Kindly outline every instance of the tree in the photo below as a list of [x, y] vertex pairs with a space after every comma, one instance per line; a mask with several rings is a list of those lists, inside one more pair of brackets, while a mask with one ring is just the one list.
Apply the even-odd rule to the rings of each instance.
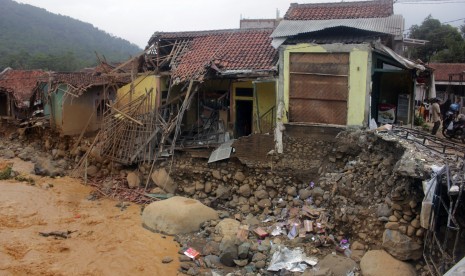
[[[433, 18], [429, 15], [425, 19], [420, 26], [414, 24], [411, 29], [410, 38], [426, 40], [429, 41], [425, 46], [416, 48], [412, 52], [412, 57], [427, 62], [465, 62], [465, 56], [464, 52], [465, 46], [465, 41], [458, 29], [447, 24], [441, 24], [440, 21]], [[461, 31], [464, 31], [462, 27]]]

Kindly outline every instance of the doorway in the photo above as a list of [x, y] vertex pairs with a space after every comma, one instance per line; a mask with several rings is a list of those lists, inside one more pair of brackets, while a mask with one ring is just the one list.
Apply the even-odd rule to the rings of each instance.
[[0, 116], [8, 116], [8, 95], [4, 93], [0, 93]]
[[235, 127], [236, 133], [236, 137], [246, 136], [252, 133], [253, 115], [253, 101], [251, 100], [236, 100], [236, 122]]

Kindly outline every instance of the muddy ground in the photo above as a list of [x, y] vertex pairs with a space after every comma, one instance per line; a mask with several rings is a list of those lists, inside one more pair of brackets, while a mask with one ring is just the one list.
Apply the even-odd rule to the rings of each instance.
[[[170, 237], [153, 233], [141, 227], [140, 214], [140, 207], [134, 204], [121, 208], [119, 202], [106, 199], [93, 200], [89, 195], [93, 188], [85, 186], [78, 180], [66, 177], [55, 179], [30, 175], [35, 180], [33, 185], [25, 181], [21, 182], [14, 180], [0, 181], [0, 275], [152, 275], [176, 275], [179, 266], [177, 243]], [[43, 237], [39, 233], [72, 231], [67, 239], [54, 236]], [[167, 264], [161, 263], [164, 257], [172, 257], [173, 261]], [[27, 169], [29, 164], [15, 164]]]

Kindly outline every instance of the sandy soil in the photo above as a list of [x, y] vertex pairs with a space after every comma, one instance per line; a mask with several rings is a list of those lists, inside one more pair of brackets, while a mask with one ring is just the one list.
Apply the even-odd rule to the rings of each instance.
[[[171, 237], [165, 237], [142, 228], [140, 218], [140, 207], [132, 204], [125, 210], [114, 206], [119, 202], [104, 199], [92, 201], [86, 199], [92, 189], [83, 185], [78, 181], [69, 177], [54, 179], [37, 177], [34, 187], [24, 182], [10, 181], [0, 181], [0, 275], [176, 275], [179, 264], [177, 256], [178, 247]], [[38, 232], [50, 232], [52, 231], [74, 231], [68, 239], [41, 236]], [[174, 261], [168, 264], [162, 264], [161, 259], [170, 255]], [[15, 162], [16, 166], [29, 169], [28, 164]]]

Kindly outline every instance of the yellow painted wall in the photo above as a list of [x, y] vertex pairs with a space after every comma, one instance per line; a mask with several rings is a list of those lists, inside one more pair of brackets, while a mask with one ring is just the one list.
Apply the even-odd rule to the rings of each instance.
[[235, 112], [236, 108], [236, 100], [253, 100], [253, 122], [252, 131], [253, 133], [258, 132], [257, 119], [257, 101], [258, 103], [258, 111], [261, 116], [266, 112], [272, 107], [276, 105], [276, 82], [272, 81], [268, 82], [257, 82], [255, 87], [257, 95], [257, 100], [252, 96], [250, 97], [236, 96], [236, 88], [254, 88], [253, 81], [246, 81], [242, 82], [232, 82], [233, 100], [233, 106], [231, 107], [233, 111], [233, 116], [232, 120], [235, 121], [236, 120], [236, 116]]
[[152, 106], [155, 107], [155, 104], [157, 95], [157, 91], [159, 88], [159, 82], [162, 90], [164, 85], [162, 80], [159, 76], [153, 75], [149, 75], [147, 76], [141, 76], [135, 79], [133, 84], [134, 86], [134, 91], [131, 96], [129, 92], [132, 84], [128, 84], [118, 89], [117, 94], [117, 98], [115, 106], [116, 108], [120, 108], [128, 104], [132, 100], [132, 101], [143, 95], [152, 88], [154, 89], [151, 94], [151, 98]]
[[[350, 52], [349, 80], [347, 125], [363, 125], [365, 116], [367, 93], [368, 63], [369, 53], [367, 47], [344, 46], [332, 45], [329, 47], [323, 45], [301, 44], [285, 46], [284, 50], [283, 83], [284, 81], [283, 89], [285, 109], [289, 110], [290, 64], [290, 57], [291, 53], [326, 53], [337, 52], [339, 53]], [[283, 115], [283, 122], [288, 122], [288, 118]]]
[[349, 85], [348, 106], [348, 110], [347, 125], [354, 125], [359, 126], [364, 124], [365, 116], [365, 110], [367, 90], [367, 78], [368, 62], [369, 52], [355, 49], [350, 53], [349, 78]]

